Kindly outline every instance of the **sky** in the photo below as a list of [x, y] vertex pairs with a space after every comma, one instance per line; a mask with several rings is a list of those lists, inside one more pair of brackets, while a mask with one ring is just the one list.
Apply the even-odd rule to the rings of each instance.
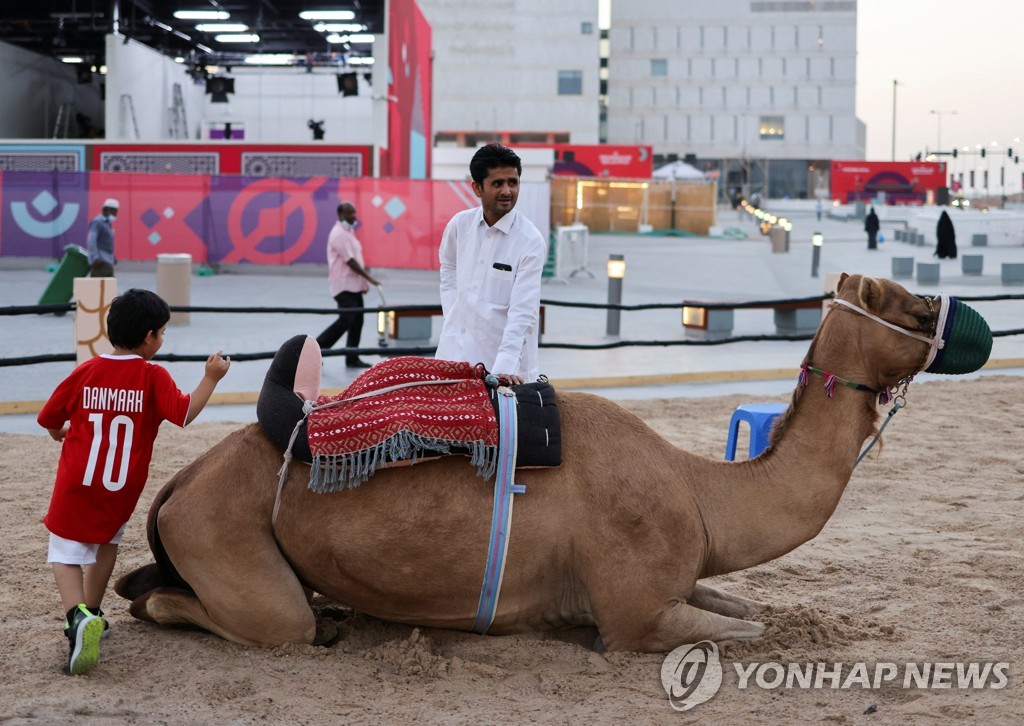
[[[1024, 83], [1021, 79], [1024, 54], [1024, 0], [858, 0], [857, 115], [867, 126], [867, 160], [888, 160], [892, 159], [893, 125], [893, 79], [897, 80], [895, 160], [907, 160], [919, 151], [962, 149], [966, 146], [975, 151], [978, 143], [1005, 156], [1007, 147], [1022, 146], [1013, 152], [1024, 158], [1024, 144], [1015, 144], [1014, 138], [1024, 139]], [[953, 173], [967, 168], [964, 163], [981, 161], [977, 155], [951, 161]], [[1024, 164], [1007, 167], [1007, 177], [1014, 176], [1018, 184]]]

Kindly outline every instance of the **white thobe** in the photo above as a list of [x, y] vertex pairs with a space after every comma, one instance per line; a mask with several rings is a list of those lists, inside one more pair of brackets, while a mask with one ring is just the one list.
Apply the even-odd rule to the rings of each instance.
[[538, 328], [541, 279], [547, 252], [547, 244], [543, 236], [529, 220], [514, 209], [489, 227], [483, 217], [482, 207], [457, 213], [446, 226], [440, 247], [440, 291], [444, 320], [436, 355], [440, 359], [481, 363], [491, 372], [518, 375], [526, 382], [535, 381], [539, 374], [538, 351]]

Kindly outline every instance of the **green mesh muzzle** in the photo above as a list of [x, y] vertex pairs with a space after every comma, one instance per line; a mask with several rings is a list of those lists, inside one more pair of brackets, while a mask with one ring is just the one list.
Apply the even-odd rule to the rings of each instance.
[[964, 374], [979, 370], [989, 359], [993, 342], [993, 338], [990, 328], [982, 316], [971, 307], [953, 297], [943, 294], [939, 296], [940, 308], [936, 328], [936, 336], [924, 368], [926, 372], [942, 374]]

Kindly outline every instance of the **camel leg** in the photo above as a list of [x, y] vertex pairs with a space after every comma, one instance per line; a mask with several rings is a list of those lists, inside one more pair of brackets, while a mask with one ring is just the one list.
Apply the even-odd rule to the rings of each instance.
[[174, 509], [182, 503], [171, 500], [162, 508], [159, 517], [159, 530], [164, 548], [182, 577], [195, 593], [169, 588], [159, 588], [132, 605], [133, 616], [167, 625], [193, 624], [234, 642], [246, 645], [275, 646], [285, 643], [313, 643], [316, 632], [316, 622], [304, 589], [280, 551], [268, 525], [232, 528], [228, 536], [218, 522], [177, 516]]
[[727, 593], [707, 585], [697, 582], [688, 603], [700, 609], [726, 616], [738, 618], [746, 618], [764, 611], [768, 606], [764, 603], [758, 601]]
[[646, 652], [660, 652], [669, 651], [683, 644], [694, 643], [703, 640], [721, 641], [752, 638], [760, 636], [766, 628], [764, 624], [721, 615], [677, 601], [670, 605], [655, 618], [653, 623], [644, 623], [642, 619], [634, 619], [623, 627], [621, 623], [607, 625], [598, 623], [601, 634], [609, 650], [632, 650]]
[[[289, 642], [312, 643], [316, 632], [315, 617], [307, 602], [305, 593], [290, 571], [292, 583], [282, 577], [272, 582], [257, 568], [247, 577], [242, 573], [220, 571], [206, 563], [208, 570], [203, 573], [195, 593], [172, 588], [157, 588], [132, 602], [131, 611], [133, 616], [163, 625], [194, 625], [228, 640], [245, 645], [274, 646]], [[252, 580], [260, 580], [266, 590], [259, 596], [245, 596], [257, 584]], [[220, 577], [215, 587], [208, 587], [208, 579]]]

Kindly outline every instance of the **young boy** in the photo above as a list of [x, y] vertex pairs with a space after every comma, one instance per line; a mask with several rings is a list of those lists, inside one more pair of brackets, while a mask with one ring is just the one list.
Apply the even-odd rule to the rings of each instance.
[[151, 291], [132, 289], [113, 299], [107, 319], [107, 332], [115, 351], [82, 363], [56, 389], [36, 419], [56, 441], [63, 441], [54, 489], [44, 523], [50, 532], [48, 556], [67, 617], [64, 632], [70, 642], [69, 671], [76, 676], [90, 671], [99, 661], [99, 642], [109, 628], [100, 606], [115, 563], [118, 544], [147, 480], [154, 439], [163, 419], [183, 427], [196, 418], [231, 364], [219, 351], [206, 360], [205, 375], [191, 395], [182, 394], [165, 368], [149, 362], [161, 348], [170, 312], [164, 300]]

